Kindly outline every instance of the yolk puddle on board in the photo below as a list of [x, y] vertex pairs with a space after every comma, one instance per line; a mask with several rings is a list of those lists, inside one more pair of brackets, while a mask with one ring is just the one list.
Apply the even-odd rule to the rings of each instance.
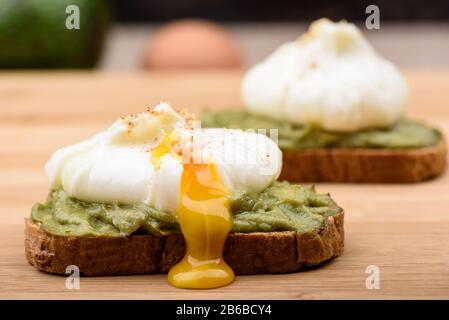
[[184, 258], [169, 271], [168, 278], [169, 283], [176, 287], [182, 288], [201, 289], [214, 288], [224, 286], [234, 281], [234, 272], [225, 262], [222, 254], [225, 241], [232, 226], [232, 218], [229, 207], [228, 190], [221, 181], [213, 164], [184, 164], [180, 189], [180, 203], [177, 213], [178, 220], [187, 245], [187, 250]]

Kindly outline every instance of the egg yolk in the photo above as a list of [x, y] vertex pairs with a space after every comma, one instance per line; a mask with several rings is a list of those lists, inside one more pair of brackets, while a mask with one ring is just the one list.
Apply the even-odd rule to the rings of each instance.
[[187, 245], [185, 257], [168, 272], [168, 282], [176, 287], [182, 288], [201, 289], [214, 288], [224, 286], [234, 281], [234, 272], [225, 262], [222, 254], [225, 241], [232, 226], [232, 216], [230, 212], [228, 199], [229, 193], [226, 187], [221, 181], [213, 164], [183, 164], [183, 170], [180, 189], [180, 204], [177, 211], [177, 217]]
[[165, 136], [161, 143], [157, 146], [151, 151], [151, 161], [155, 169], [155, 170], [159, 170], [162, 158], [165, 154], [170, 153], [171, 149], [172, 149], [174, 144], [178, 142], [178, 138], [175, 134], [171, 133], [165, 133]]

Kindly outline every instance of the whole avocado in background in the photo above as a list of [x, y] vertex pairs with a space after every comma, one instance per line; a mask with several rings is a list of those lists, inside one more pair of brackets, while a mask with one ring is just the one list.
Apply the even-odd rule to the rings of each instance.
[[[90, 68], [95, 66], [99, 59], [110, 20], [111, 14], [107, 0], [0, 0], [0, 68]], [[71, 15], [65, 12], [68, 5], [75, 5], [79, 7], [80, 15], [80, 29], [66, 29], [66, 19]]]

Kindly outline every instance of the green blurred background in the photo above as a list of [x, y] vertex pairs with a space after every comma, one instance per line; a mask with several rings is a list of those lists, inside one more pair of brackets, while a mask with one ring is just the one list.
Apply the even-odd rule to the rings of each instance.
[[[336, 20], [345, 18], [361, 27], [368, 39], [379, 52], [400, 67], [415, 67], [432, 68], [449, 67], [449, 0], [420, 1], [416, 0], [376, 1], [348, 0], [344, 1], [322, 0], [267, 0], [263, 1], [247, 0], [236, 1], [230, 0], [59, 0], [0, 0], [0, 68], [91, 68], [96, 66], [103, 70], [132, 70], [141, 69], [145, 61], [146, 50], [151, 44], [160, 27], [170, 21], [185, 18], [199, 18], [213, 22], [227, 32], [242, 55], [241, 65], [248, 66], [258, 62], [283, 42], [293, 40], [305, 31], [310, 22], [324, 16]], [[381, 30], [368, 30], [364, 28], [365, 10], [370, 3], [380, 7]], [[68, 30], [65, 25], [67, 17], [66, 9], [67, 5], [77, 5], [80, 10], [80, 30]], [[206, 55], [216, 53], [207, 44], [199, 43]], [[187, 52], [180, 45], [179, 52]]]
[[[101, 54], [106, 33], [111, 19], [110, 6], [107, 0], [0, 0], [0, 68], [56, 68], [60, 67], [75, 68], [92, 67], [96, 65]], [[80, 30], [67, 30], [65, 22], [69, 15], [65, 11], [68, 5], [77, 5], [80, 12]]]

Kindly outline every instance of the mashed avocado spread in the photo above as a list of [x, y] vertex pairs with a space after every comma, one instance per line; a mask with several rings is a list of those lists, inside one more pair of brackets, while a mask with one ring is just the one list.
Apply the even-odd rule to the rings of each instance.
[[298, 149], [344, 147], [351, 148], [383, 148], [392, 149], [417, 148], [435, 145], [441, 137], [440, 133], [436, 130], [423, 124], [407, 120], [402, 120], [388, 128], [384, 128], [372, 129], [348, 133], [329, 132], [312, 125], [306, 125], [302, 126], [270, 119], [262, 116], [253, 115], [245, 111], [229, 110], [214, 112], [204, 112], [202, 119], [202, 126], [207, 127], [249, 129], [278, 129], [278, 141], [280, 149], [296, 150]]
[[[44, 230], [52, 234], [71, 236], [124, 236], [134, 234], [167, 234], [181, 231], [174, 215], [157, 210], [145, 204], [127, 205], [85, 202], [70, 197], [62, 190], [52, 190], [45, 204], [35, 204], [32, 209], [31, 217], [34, 222], [38, 222]], [[285, 182], [276, 182], [260, 193], [251, 193], [240, 191], [234, 192], [229, 199], [233, 216], [233, 232], [263, 232], [291, 230], [302, 233], [319, 230], [323, 225], [325, 218], [340, 213], [342, 209], [338, 207], [328, 194], [318, 194], [313, 187], [306, 187]]]

